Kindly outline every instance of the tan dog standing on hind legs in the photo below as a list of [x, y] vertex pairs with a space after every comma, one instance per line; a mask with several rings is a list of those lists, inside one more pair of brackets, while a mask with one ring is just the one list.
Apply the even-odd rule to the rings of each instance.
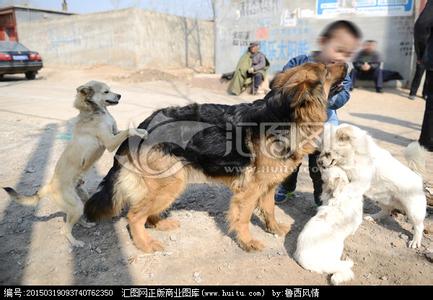
[[[24, 205], [37, 205], [43, 197], [47, 197], [55, 201], [61, 210], [66, 213], [66, 224], [63, 232], [73, 246], [84, 246], [83, 242], [75, 239], [72, 235], [72, 228], [79, 220], [83, 213], [83, 203], [81, 198], [88, 198], [87, 192], [83, 188], [83, 175], [102, 155], [106, 149], [112, 153], [129, 135], [129, 129], [118, 132], [115, 120], [107, 110], [107, 106], [118, 104], [121, 95], [111, 92], [106, 84], [95, 81], [91, 81], [77, 88], [77, 93], [74, 105], [80, 112], [75, 125], [72, 139], [57, 162], [52, 180], [32, 196], [21, 196], [13, 189], [9, 187], [4, 188], [13, 199]], [[90, 227], [94, 225], [80, 219], [80, 224], [86, 227]]]

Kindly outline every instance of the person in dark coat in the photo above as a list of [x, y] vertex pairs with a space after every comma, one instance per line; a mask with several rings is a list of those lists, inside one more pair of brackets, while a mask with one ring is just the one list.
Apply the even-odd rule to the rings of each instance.
[[[416, 69], [411, 85], [409, 96], [408, 98], [412, 100], [416, 99], [417, 92], [421, 82], [423, 74], [425, 73], [425, 68], [421, 62], [422, 61], [417, 60], [416, 65]], [[424, 81], [424, 83], [422, 91], [422, 98], [425, 99], [426, 97], [425, 93], [426, 91], [426, 81]]]
[[424, 66], [426, 70], [426, 92], [425, 90], [426, 98], [426, 103], [422, 126], [421, 132], [419, 140], [420, 144], [425, 147], [428, 151], [433, 152], [433, 0], [429, 0], [416, 22], [414, 28], [414, 39], [417, 58]]
[[383, 74], [381, 66], [381, 59], [379, 54], [376, 50], [377, 45], [376, 41], [370, 40], [364, 42], [363, 48], [358, 54], [352, 63], [354, 67], [351, 73], [352, 87], [354, 87], [357, 78], [365, 80], [374, 80], [375, 84], [376, 92], [381, 93], [383, 85]]

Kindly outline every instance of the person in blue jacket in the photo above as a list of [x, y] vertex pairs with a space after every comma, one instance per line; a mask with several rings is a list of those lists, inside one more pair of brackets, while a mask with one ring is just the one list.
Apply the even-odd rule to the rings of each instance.
[[[358, 27], [352, 22], [344, 20], [340, 20], [329, 24], [319, 36], [320, 51], [311, 53], [310, 55], [301, 55], [290, 59], [283, 69], [284, 71], [307, 62], [319, 62], [327, 64], [334, 63], [348, 63], [360, 45], [362, 34]], [[338, 88], [331, 93], [328, 100], [328, 122], [334, 125], [338, 125], [338, 122], [336, 110], [340, 108], [346, 104], [350, 97], [350, 91], [352, 83], [348, 73], [345, 78]], [[296, 188], [297, 178], [300, 166], [276, 188], [275, 199], [276, 203], [282, 203], [293, 197], [293, 194]], [[313, 182], [314, 192], [314, 201], [319, 207], [321, 204], [320, 196], [322, 192], [322, 181], [320, 172], [317, 166], [317, 160], [319, 153], [317, 152], [309, 155], [309, 173]]]

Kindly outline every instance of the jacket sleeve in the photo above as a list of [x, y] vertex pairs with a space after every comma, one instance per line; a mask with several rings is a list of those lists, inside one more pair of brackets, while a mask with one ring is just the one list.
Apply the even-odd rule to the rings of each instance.
[[415, 50], [419, 61], [423, 58], [428, 39], [431, 33], [433, 26], [433, 1], [431, 0], [429, 2], [428, 0], [424, 9], [417, 20], [414, 26], [414, 38]]
[[295, 57], [289, 60], [283, 68], [283, 71], [285, 71], [288, 69], [295, 67], [304, 63], [308, 60], [307, 56], [305, 55], [302, 55]]
[[266, 65], [266, 60], [264, 55], [265, 54], [259, 53], [257, 57], [257, 61], [256, 64], [253, 65], [254, 70], [257, 71], [262, 70]]
[[352, 63], [354, 68], [358, 69], [362, 66], [363, 62], [361, 60], [361, 52], [359, 52], [356, 56]]
[[350, 90], [352, 83], [350, 78], [347, 74], [342, 83], [342, 89], [333, 95], [330, 95], [329, 99], [328, 100], [328, 109], [336, 110], [340, 108], [346, 104], [350, 98]]
[[369, 66], [370, 65], [372, 69], [375, 69], [380, 67], [381, 60], [380, 56], [378, 52], [376, 52], [371, 56], [373, 56], [372, 61], [369, 62]]

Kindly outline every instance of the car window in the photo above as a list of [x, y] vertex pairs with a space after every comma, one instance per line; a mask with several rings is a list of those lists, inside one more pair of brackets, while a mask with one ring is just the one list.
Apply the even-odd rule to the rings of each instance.
[[0, 52], [1, 50], [6, 51], [30, 51], [26, 47], [21, 44], [16, 42], [4, 41], [0, 41]]

